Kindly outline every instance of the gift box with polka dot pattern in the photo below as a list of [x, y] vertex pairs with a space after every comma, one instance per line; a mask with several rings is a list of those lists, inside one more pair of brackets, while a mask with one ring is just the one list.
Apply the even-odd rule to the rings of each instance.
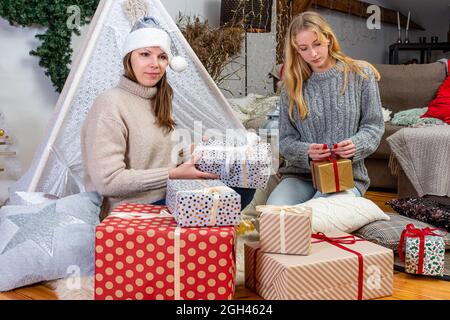
[[[219, 180], [183, 180], [185, 179], [175, 180], [169, 179], [167, 184], [166, 203], [170, 212], [175, 217], [180, 227], [209, 226], [227, 226], [238, 225], [240, 221], [241, 201], [240, 195], [232, 189], [225, 186], [223, 182]], [[222, 191], [213, 189], [219, 187], [226, 189]]]
[[[218, 175], [223, 182], [228, 186], [233, 187], [238, 187], [256, 189], [266, 187], [270, 176], [271, 154], [270, 144], [266, 143], [260, 143], [248, 146], [246, 151], [237, 152], [236, 149], [240, 147], [241, 151], [244, 146], [236, 146], [233, 151], [233, 147], [229, 147], [225, 151], [223, 147], [227, 147], [223, 142], [213, 141], [204, 142], [195, 149], [194, 154], [202, 157], [197, 161], [196, 166], [200, 171], [213, 173]], [[230, 158], [230, 153], [236, 153], [231, 159], [233, 159], [229, 165], [226, 165], [227, 157]], [[217, 147], [216, 151], [213, 147]], [[244, 153], [243, 157], [240, 153]]]
[[198, 300], [203, 299], [215, 300], [222, 299], [231, 299], [234, 295], [236, 267], [235, 260], [235, 244], [236, 238], [235, 227], [185, 228], [178, 227], [173, 217], [160, 215], [160, 211], [168, 207], [137, 204], [123, 204], [114, 210], [96, 229], [95, 268], [95, 299], [100, 300], [127, 299], [146, 300], [165, 299], [169, 300], [180, 299]]

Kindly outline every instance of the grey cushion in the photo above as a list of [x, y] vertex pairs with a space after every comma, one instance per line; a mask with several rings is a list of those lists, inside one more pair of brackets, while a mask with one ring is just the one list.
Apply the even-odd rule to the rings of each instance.
[[379, 86], [382, 105], [393, 111], [393, 113], [410, 108], [419, 107], [425, 107], [435, 96], [438, 89], [446, 77], [446, 67], [444, 63], [438, 62], [425, 64], [395, 65], [377, 64], [375, 66], [381, 75]]
[[84, 276], [93, 275], [94, 265], [95, 228], [99, 221], [101, 198], [97, 193], [81, 193], [50, 202], [36, 205], [20, 206], [4, 206], [0, 210], [0, 291], [5, 291], [42, 281], [47, 281], [70, 276], [74, 270], [77, 275]]
[[[397, 251], [400, 238], [402, 232], [405, 228], [407, 224], [413, 223], [418, 228], [423, 228], [427, 227], [434, 228], [434, 226], [409, 218], [395, 214], [387, 213], [390, 216], [391, 220], [381, 220], [370, 223], [352, 233], [355, 235], [382, 246]], [[448, 232], [444, 238], [446, 249], [450, 249], [450, 236]]]

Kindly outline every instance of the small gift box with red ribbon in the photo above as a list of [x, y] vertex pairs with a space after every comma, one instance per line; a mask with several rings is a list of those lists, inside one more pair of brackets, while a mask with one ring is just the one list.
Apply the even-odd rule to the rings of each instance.
[[201, 157], [196, 163], [196, 167], [201, 171], [217, 174], [220, 178], [227, 186], [257, 189], [266, 187], [270, 176], [271, 162], [272, 161], [270, 144], [253, 141], [243, 145], [233, 144], [229, 142], [216, 141], [211, 139], [197, 146], [194, 152], [195, 156]]
[[[330, 157], [324, 161], [313, 161], [310, 163], [313, 182], [315, 188], [322, 193], [331, 193], [338, 192], [354, 188], [354, 182], [352, 168], [352, 161], [348, 159], [339, 159], [333, 152]], [[322, 148], [327, 149], [328, 147], [325, 143]]]
[[123, 204], [116, 208], [96, 229], [95, 264], [95, 300], [127, 299], [140, 300], [177, 300], [181, 299], [198, 300], [202, 299], [215, 300], [231, 299], [234, 295], [236, 266], [235, 261], [235, 242], [236, 238], [235, 227], [185, 228], [178, 227], [173, 217], [166, 211], [167, 207], [137, 204]]
[[297, 205], [298, 206], [285, 206], [263, 205], [256, 207], [256, 211], [260, 213], [259, 218], [259, 224], [260, 244], [262, 252], [285, 254], [304, 255], [308, 255], [311, 247], [311, 229], [312, 211], [309, 207]]
[[166, 203], [170, 212], [175, 218], [179, 226], [183, 227], [218, 226], [227, 226], [238, 225], [240, 221], [241, 203], [241, 198], [239, 194], [219, 180], [188, 180], [184, 179], [176, 180], [169, 179], [167, 184]]
[[[438, 228], [429, 228], [429, 227], [420, 229], [415, 227], [414, 224], [408, 224], [402, 234], [400, 240], [398, 249], [400, 260], [405, 262], [405, 271], [408, 273], [435, 276], [444, 276], [445, 247], [444, 238], [446, 230]], [[406, 241], [405, 254], [404, 251], [404, 242]]]
[[245, 266], [245, 285], [265, 299], [272, 300], [351, 300], [372, 299], [392, 295], [393, 281], [393, 251], [375, 244], [345, 233], [337, 231], [327, 235], [320, 233], [312, 235], [312, 244], [310, 254], [306, 256], [265, 253], [261, 251], [259, 242], [246, 243], [244, 248]]

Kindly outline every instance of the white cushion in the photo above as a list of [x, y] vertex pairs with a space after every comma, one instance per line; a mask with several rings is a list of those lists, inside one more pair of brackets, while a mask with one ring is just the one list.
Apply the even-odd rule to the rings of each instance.
[[312, 208], [312, 229], [313, 233], [321, 232], [326, 233], [336, 230], [350, 233], [362, 227], [371, 222], [379, 220], [390, 220], [389, 216], [384, 213], [375, 203], [370, 200], [347, 193], [343, 194], [330, 195], [331, 196], [312, 199], [302, 204], [302, 206], [307, 206]]
[[386, 108], [382, 107], [382, 111], [384, 120], [384, 122], [387, 122], [391, 120], [391, 116], [390, 116], [392, 112], [392, 111]]
[[269, 111], [273, 110], [276, 106], [276, 103], [279, 98], [278, 96], [268, 96], [266, 97], [261, 95], [250, 93], [247, 97], [239, 98], [227, 99], [234, 113], [242, 123], [250, 119], [257, 118], [263, 116], [265, 117]]

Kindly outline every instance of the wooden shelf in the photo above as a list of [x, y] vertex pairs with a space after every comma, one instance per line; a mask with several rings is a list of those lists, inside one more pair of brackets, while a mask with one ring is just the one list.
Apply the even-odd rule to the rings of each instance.
[[0, 152], [0, 156], [15, 156], [16, 154], [16, 152], [2, 151]]
[[[312, 7], [318, 6], [324, 8], [348, 14], [365, 19], [367, 19], [371, 14], [367, 13], [367, 8], [373, 4], [362, 1], [356, 0], [312, 0]], [[381, 22], [388, 23], [397, 26], [397, 11], [382, 7], [383, 6], [379, 6], [381, 13]], [[413, 29], [424, 31], [426, 29], [414, 21], [410, 20], [409, 27], [410, 30]], [[402, 26], [406, 26], [407, 20], [406, 16], [399, 12], [400, 21]]]
[[[373, 4], [362, 1], [356, 0], [277, 0], [277, 16], [279, 20], [277, 23], [277, 43], [276, 60], [277, 64], [283, 63], [284, 51], [284, 43], [285, 35], [292, 18], [300, 13], [310, 9], [316, 9], [319, 7], [343, 13], [344, 14], [352, 15], [359, 18], [366, 19], [372, 14], [367, 12], [367, 8]], [[381, 13], [381, 22], [397, 26], [397, 12], [398, 11], [379, 6]], [[409, 29], [414, 29], [424, 31], [425, 29], [420, 25], [412, 20], [410, 20]], [[401, 26], [405, 27], [406, 25], [407, 17], [399, 12]]]
[[422, 64], [427, 63], [431, 63], [431, 51], [442, 51], [446, 52], [450, 51], [450, 42], [442, 42], [438, 43], [394, 43], [389, 46], [389, 64], [399, 64], [399, 51], [420, 51], [420, 63]]

